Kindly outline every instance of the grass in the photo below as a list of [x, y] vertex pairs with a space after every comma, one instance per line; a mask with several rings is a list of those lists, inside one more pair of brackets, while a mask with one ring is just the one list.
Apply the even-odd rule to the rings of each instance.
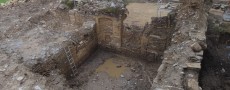
[[0, 0], [0, 3], [4, 3], [8, 1], [9, 0]]

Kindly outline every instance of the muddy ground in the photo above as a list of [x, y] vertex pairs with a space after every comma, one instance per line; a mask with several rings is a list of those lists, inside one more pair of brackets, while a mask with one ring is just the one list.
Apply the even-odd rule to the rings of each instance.
[[102, 50], [97, 50], [88, 60], [79, 67], [77, 76], [74, 79], [72, 78], [69, 79], [69, 83], [74, 89], [81, 90], [133, 90], [148, 90], [151, 88], [152, 84], [151, 84], [157, 73], [157, 70], [161, 63], [159, 62], [147, 62], [143, 60], [135, 58], [128, 57], [110, 52], [109, 52]]

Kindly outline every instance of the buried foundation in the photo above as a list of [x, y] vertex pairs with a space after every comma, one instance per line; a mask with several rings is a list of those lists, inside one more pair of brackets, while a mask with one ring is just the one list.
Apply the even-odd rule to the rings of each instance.
[[[108, 26], [103, 26], [98, 30], [94, 28], [93, 22], [86, 22], [83, 26], [88, 24], [93, 27], [91, 27], [89, 32], [85, 32], [84, 33], [85, 29], [80, 30], [82, 38], [77, 44], [73, 43], [67, 43], [65, 48], [60, 49], [59, 54], [47, 63], [39, 64], [34, 67], [33, 71], [37, 72], [43, 75], [49, 76], [49, 71], [57, 67], [63, 75], [64, 74], [67, 80], [67, 84], [74, 89], [83, 90], [90, 90], [94, 87], [94, 90], [104, 90], [108, 89], [123, 90], [121, 89], [130, 90], [138, 90], [142, 89], [147, 90], [152, 88], [154, 83], [153, 80], [157, 75], [157, 71], [161, 63], [164, 50], [170, 45], [171, 34], [174, 30], [174, 25], [168, 25], [169, 17], [164, 17], [160, 19], [166, 22], [159, 23], [155, 23], [159, 20], [154, 18], [151, 24], [146, 24], [145, 27], [138, 27], [137, 26], [138, 30], [134, 30], [135, 26], [127, 27], [132, 29], [121, 32], [122, 28], [112, 29], [114, 28], [105, 28]], [[107, 22], [107, 24], [110, 25], [108, 22], [112, 22], [113, 23], [118, 21], [113, 21], [106, 17], [108, 19], [98, 19], [101, 20], [106, 20], [100, 22]], [[111, 29], [109, 33], [102, 29]], [[155, 27], [160, 24], [162, 25], [166, 27]], [[163, 29], [162, 33], [155, 33]], [[116, 25], [120, 26], [121, 22]], [[135, 31], [130, 33], [129, 30]], [[50, 67], [51, 64], [55, 65]], [[112, 38], [116, 36], [118, 38]], [[152, 31], [152, 29], [157, 31]], [[55, 63], [52, 61], [56, 61]]]
[[71, 86], [79, 90], [92, 90], [92, 88], [95, 90], [123, 90], [123, 89], [128, 90], [141, 90], [139, 89], [147, 90], [151, 88], [153, 83], [152, 82], [153, 78], [156, 76], [158, 67], [160, 66], [161, 62], [147, 62], [144, 60], [136, 58], [128, 57], [99, 49], [94, 53], [78, 68], [76, 77], [73, 78], [69, 81], [68, 81]]
[[[92, 90], [93, 87], [96, 90], [104, 90], [108, 89], [121, 90], [142, 90], [140, 89], [146, 90], [151, 89], [154, 85], [153, 79], [156, 77], [158, 68], [161, 64], [162, 58], [164, 52], [170, 44], [173, 32], [175, 32], [174, 27], [175, 27], [174, 14], [169, 14], [162, 17], [154, 18], [149, 16], [150, 23], [148, 19], [145, 24], [130, 23], [135, 21], [128, 21], [124, 22], [123, 18], [101, 15], [94, 17], [95, 21], [89, 21], [83, 22], [81, 27], [71, 36], [69, 41], [63, 42], [57, 54], [53, 55], [52, 59], [51, 59], [46, 62], [37, 64], [33, 66], [33, 71], [41, 74], [49, 77], [51, 71], [54, 69], [60, 70], [60, 74], [64, 74], [67, 80], [67, 83], [71, 88], [79, 90]], [[75, 19], [81, 17], [76, 12], [72, 11], [70, 13], [70, 19]], [[71, 20], [72, 24], [78, 23], [77, 20]], [[149, 4], [146, 5], [150, 6]]]
[[[22, 15], [24, 18], [9, 24], [11, 17], [6, 17], [0, 18], [2, 24], [1, 28], [6, 28], [4, 25], [12, 26], [1, 34], [1, 49], [0, 53], [8, 53], [1, 55], [4, 61], [0, 69], [3, 73], [1, 80], [7, 78], [7, 83], [0, 83], [0, 87], [4, 89], [9, 88], [9, 86], [16, 86], [10, 88], [14, 90], [17, 89], [56, 89], [69, 90], [73, 89], [78, 90], [104, 90], [108, 89], [121, 90], [146, 90], [150, 89], [165, 90], [183, 90], [183, 88], [190, 90], [199, 90], [197, 79], [199, 68], [199, 61], [202, 57], [202, 51], [203, 47], [202, 41], [205, 41], [204, 33], [206, 29], [206, 19], [202, 10], [191, 8], [191, 12], [199, 11], [194, 14], [190, 14], [189, 8], [185, 8], [177, 11], [177, 20], [175, 23], [175, 13], [167, 13], [172, 10], [168, 10], [160, 17], [156, 17], [157, 9], [156, 4], [142, 3], [132, 3], [127, 6], [129, 14], [125, 16], [122, 10], [120, 15], [111, 15], [111, 8], [106, 8], [102, 10], [106, 13], [94, 12], [89, 8], [76, 11], [74, 9], [66, 12], [64, 7], [60, 8], [50, 9], [44, 12], [43, 8], [39, 8], [40, 13], [32, 17]], [[58, 2], [54, 3], [55, 0], [51, 0], [46, 4], [42, 1], [43, 5], [48, 8], [54, 4], [58, 4]], [[136, 10], [140, 11], [140, 9], [148, 9], [138, 13]], [[30, 13], [35, 10], [29, 10], [24, 12]], [[9, 70], [1, 69], [3, 68], [9, 68]], [[191, 16], [191, 20], [186, 18]], [[8, 63], [13, 64], [8, 67]], [[7, 13], [2, 16], [10, 15]], [[91, 5], [96, 3], [88, 3]], [[41, 7], [39, 3], [37, 7]], [[87, 5], [82, 6], [87, 8]], [[11, 15], [14, 15], [13, 10]], [[194, 53], [194, 48], [197, 49]], [[9, 74], [9, 71], [14, 72]], [[26, 23], [21, 24], [22, 21]], [[14, 18], [20, 18], [16, 16]], [[15, 68], [11, 66], [16, 66]], [[23, 6], [21, 7], [28, 8]]]

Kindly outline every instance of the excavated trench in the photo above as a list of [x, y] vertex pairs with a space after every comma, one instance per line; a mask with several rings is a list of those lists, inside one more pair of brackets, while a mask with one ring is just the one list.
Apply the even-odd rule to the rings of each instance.
[[[230, 75], [229, 69], [229, 65], [230, 65], [228, 61], [229, 59], [228, 55], [226, 55], [230, 52], [226, 52], [226, 47], [224, 43], [221, 44], [224, 46], [219, 47], [219, 45], [221, 45], [220, 42], [216, 42], [220, 44], [218, 45], [218, 46], [212, 43], [214, 43], [213, 39], [209, 41], [213, 44], [209, 44], [208, 49], [204, 51], [204, 58], [202, 62], [201, 77], [201, 86], [202, 86], [204, 90], [228, 90], [229, 88], [229, 73]], [[225, 34], [224, 36], [218, 37], [223, 39], [224, 38], [228, 39], [228, 36], [227, 38]], [[214, 39], [218, 39], [217, 37]], [[228, 35], [229, 37], [229, 34]], [[211, 78], [213, 79], [210, 79]]]
[[[67, 88], [71, 87], [72, 89], [79, 90], [102, 90], [110, 89], [115, 90], [148, 90], [155, 86], [154, 80], [157, 76], [159, 68], [162, 63], [164, 52], [171, 44], [173, 33], [176, 33], [175, 26], [176, 23], [175, 18], [175, 12], [167, 13], [170, 11], [165, 12], [164, 16], [160, 17], [152, 16], [151, 15], [156, 13], [156, 9], [148, 8], [152, 10], [143, 11], [136, 14], [136, 10], [130, 10], [130, 16], [127, 16], [126, 21], [121, 17], [116, 17], [107, 15], [89, 16], [85, 16], [78, 12], [71, 10], [68, 12], [56, 9], [45, 11], [41, 14], [28, 18], [27, 23], [34, 25], [35, 29], [28, 31], [28, 36], [24, 35], [26, 37], [18, 37], [24, 39], [33, 38], [30, 40], [38, 40], [35, 42], [26, 43], [21, 46], [24, 53], [23, 54], [24, 65], [37, 75], [45, 78], [45, 83], [51, 84], [53, 86], [60, 84]], [[149, 7], [157, 8], [155, 4], [144, 4], [139, 4], [142, 8]], [[147, 18], [142, 16], [146, 14]], [[133, 4], [131, 8], [137, 4]], [[139, 15], [136, 19], [136, 15]]]
[[[36, 10], [28, 10], [23, 18], [9, 25], [13, 26], [7, 30], [8, 34], [4, 32], [1, 38], [9, 38], [1, 40], [4, 44], [0, 47], [11, 53], [9, 56], [12, 56], [13, 60], [20, 64], [11, 70], [13, 72], [17, 71], [17, 74], [9, 73], [3, 76], [9, 78], [9, 83], [2, 85], [15, 85], [14, 82], [18, 84], [14, 89], [25, 89], [20, 85], [22, 84], [29, 88], [41, 89], [42, 88], [57, 89], [61, 88], [79, 90], [108, 90], [148, 90], [153, 88], [157, 89], [166, 90], [188, 88], [199, 88], [197, 85], [197, 72], [200, 68], [200, 62], [196, 63], [203, 53], [202, 52], [203, 46], [199, 47], [199, 43], [195, 40], [188, 40], [188, 38], [193, 38], [198, 36], [199, 39], [206, 39], [202, 37], [206, 28], [206, 18], [202, 12], [184, 9], [169, 13], [167, 9], [161, 18], [152, 15], [157, 13], [156, 5], [147, 3], [133, 4], [128, 8], [130, 14], [124, 17], [122, 15], [117, 17], [103, 14], [99, 14], [94, 16], [86, 15], [76, 11], [74, 9], [67, 12], [63, 9], [59, 8], [60, 9], [55, 8], [44, 11], [47, 8], [51, 8], [54, 4], [58, 6], [59, 2], [53, 3], [51, 2], [46, 4], [46, 8], [41, 7], [40, 4], [37, 5], [27, 4], [33, 6], [39, 7], [40, 13], [35, 14]], [[6, 17], [0, 21], [4, 21], [2, 27], [11, 22], [11, 17]], [[201, 27], [195, 22], [193, 22], [193, 14], [196, 19], [200, 20]], [[17, 12], [21, 12], [21, 8], [16, 8]], [[11, 15], [14, 15], [15, 10], [11, 10]], [[198, 45], [198, 52], [194, 52], [194, 47], [196, 50]], [[23, 10], [28, 8], [26, 3]], [[15, 50], [18, 55], [17, 56], [13, 54]], [[12, 80], [11, 80], [11, 75], [16, 77]], [[28, 15], [29, 11], [34, 13]], [[179, 18], [175, 20], [176, 14]], [[9, 15], [8, 13], [4, 13], [5, 16]], [[201, 83], [201, 87], [206, 84]], [[136, 12], [136, 9], [140, 11], [142, 12]], [[192, 17], [191, 20], [186, 17]], [[25, 31], [19, 31], [23, 29], [25, 28]], [[203, 77], [201, 74], [201, 82]], [[26, 22], [21, 24], [21, 21]], [[10, 35], [15, 32], [16, 34]], [[9, 20], [8, 22], [3, 20]], [[13, 64], [9, 66], [15, 66]], [[9, 88], [7, 86], [3, 88]]]
[[218, 19], [218, 16], [210, 14], [208, 24], [208, 30], [206, 34], [207, 39], [207, 43], [208, 47], [204, 52], [204, 57], [202, 61], [199, 81], [201, 86], [203, 90], [229, 90], [230, 88], [229, 78], [230, 76], [230, 67], [229, 59], [230, 61], [229, 54], [229, 42], [230, 34], [227, 32], [221, 30], [225, 29], [227, 30], [229, 29], [228, 27], [224, 27], [223, 24], [229, 25], [228, 21], [221, 24], [218, 26], [214, 25], [224, 21], [220, 20], [222, 19]]
[[[152, 24], [146, 25], [144, 30], [141, 33], [143, 34], [137, 33], [133, 33], [132, 38], [141, 38], [132, 40], [122, 44], [120, 48], [117, 47], [98, 39], [102, 39], [101, 37], [97, 37], [99, 42], [99, 44], [96, 48], [90, 55], [83, 63], [78, 65], [74, 77], [67, 75], [68, 84], [73, 88], [84, 90], [90, 90], [93, 88], [96, 90], [116, 89], [119, 90], [141, 90], [139, 89], [147, 90], [151, 88], [153, 84], [152, 80], [156, 77], [158, 68], [161, 64], [163, 53], [166, 48], [170, 45], [171, 37], [172, 32], [173, 33], [174, 25], [168, 25], [169, 22], [168, 17], [163, 17], [165, 18], [159, 19], [163, 21], [159, 24], [156, 18], [154, 21], [153, 19]], [[153, 44], [158, 44], [162, 46], [156, 48], [160, 49], [158, 50], [151, 47], [149, 49], [148, 45]], [[126, 40], [128, 34], [124, 29], [122, 40]], [[135, 43], [138, 42], [145, 42], [139, 39], [143, 38], [143, 37], [147, 38], [147, 42], [143, 44]], [[163, 41], [155, 41], [160, 38], [156, 38], [157, 34], [161, 37], [164, 37]], [[165, 32], [160, 33], [162, 36], [155, 32], [157, 32], [165, 30]], [[138, 46], [126, 46], [124, 45], [136, 44]], [[152, 51], [156, 50], [156, 52], [150, 52], [146, 50], [152, 50]], [[149, 35], [143, 35], [150, 31]], [[113, 40], [110, 36], [111, 40], [106, 40], [109, 42]], [[150, 36], [155, 34], [155, 38]], [[145, 48], [145, 50], [141, 51], [142, 48]], [[141, 49], [133, 49], [136, 47]], [[100, 35], [103, 34], [103, 32], [100, 32]], [[163, 36], [164, 35], [168, 35], [168, 37]], [[158, 28], [162, 25], [163, 27]], [[156, 24], [158, 26], [156, 29]], [[169, 29], [171, 31], [168, 33]]]
[[[161, 64], [163, 53], [167, 48], [170, 44], [172, 33], [175, 32], [174, 27], [174, 17], [170, 16], [159, 18], [154, 18], [150, 24], [146, 24], [144, 28], [137, 28], [134, 26], [124, 26], [123, 30], [111, 28], [111, 27], [115, 27], [113, 23], [121, 24], [115, 18], [115, 21], [109, 17], [106, 16], [98, 19], [98, 23], [96, 19], [96, 23], [97, 29], [93, 26], [92, 30], [88, 31], [84, 29], [80, 30], [79, 37], [81, 38], [79, 44], [67, 43], [65, 47], [50, 61], [42, 64], [38, 64], [34, 66], [33, 71], [49, 77], [51, 69], [59, 69], [61, 73], [59, 74], [64, 74], [67, 80], [67, 84], [74, 89], [83, 90], [90, 90], [93, 88], [96, 90], [104, 90], [108, 89], [123, 90], [139, 90], [141, 89], [146, 90], [150, 89], [153, 85], [153, 79], [156, 77], [158, 68]], [[121, 34], [117, 34], [118, 31]], [[161, 31], [163, 33], [158, 33]]]
[[[145, 11], [136, 14], [134, 10], [130, 10], [132, 14], [127, 15], [126, 22], [123, 17], [116, 17], [107, 15], [89, 16], [85, 16], [75, 10], [71, 10], [68, 12], [57, 10], [44, 12], [44, 15], [29, 18], [29, 22], [42, 22], [33, 24], [40, 24], [44, 28], [46, 22], [50, 22], [55, 19], [56, 23], [51, 23], [52, 28], [58, 31], [59, 29], [60, 36], [56, 36], [54, 42], [51, 40], [47, 42], [52, 44], [40, 52], [46, 51], [50, 53], [46, 55], [45, 59], [36, 58], [26, 62], [25, 64], [30, 68], [32, 67], [32, 71], [48, 77], [47, 82], [56, 85], [56, 82], [64, 82], [67, 87], [78, 90], [92, 90], [90, 89], [101, 90], [111, 89], [118, 90], [147, 90], [153, 88], [161, 88], [165, 89], [182, 88], [186, 87], [193, 88], [193, 86], [197, 86], [197, 69], [200, 69], [199, 64], [201, 64], [192, 62], [197, 60], [196, 57], [200, 58], [200, 52], [193, 52], [193, 48], [192, 45], [198, 45], [198, 51], [204, 47], [199, 48], [199, 43], [187, 39], [191, 37], [195, 37], [199, 36], [200, 39], [206, 39], [201, 36], [206, 29], [205, 26], [206, 21], [201, 21], [201, 27], [194, 27], [198, 24], [189, 19], [188, 22], [180, 21], [176, 22], [176, 20], [180, 20], [180, 18], [175, 20], [175, 17], [178, 12], [174, 12], [166, 14], [162, 18], [156, 17], [148, 16], [150, 20], [146, 19], [143, 15], [150, 15], [155, 13], [157, 11], [145, 12]], [[189, 14], [182, 13], [177, 16], [186, 20], [186, 15], [191, 15]], [[43, 19], [48, 16], [53, 19]], [[65, 78], [60, 78], [55, 76], [65, 76]], [[199, 29], [201, 33], [197, 32], [195, 29]], [[146, 4], [148, 6], [152, 6], [152, 4]], [[137, 22], [140, 20], [145, 20], [142, 22]], [[203, 12], [197, 12], [199, 15]], [[63, 16], [69, 16], [64, 19]], [[144, 9], [146, 5], [142, 5]], [[134, 15], [141, 15], [137, 17]], [[187, 11], [186, 9], [181, 11]], [[144, 24], [143, 22], [149, 22]], [[47, 28], [50, 28], [48, 24]]]
[[84, 90], [90, 90], [93, 88], [96, 90], [117, 89], [122, 89], [129, 90], [129, 89], [133, 90], [137, 90], [142, 89], [147, 90], [151, 88], [151, 84], [150, 80], [151, 80], [156, 77], [158, 67], [159, 67], [161, 63], [160, 61], [156, 62], [148, 62], [142, 59], [138, 58], [128, 57], [121, 54], [118, 54], [100, 49], [97, 49], [88, 59], [84, 61], [84, 63], [80, 65], [77, 71], [77, 73], [75, 77], [69, 79], [68, 83], [71, 87]]

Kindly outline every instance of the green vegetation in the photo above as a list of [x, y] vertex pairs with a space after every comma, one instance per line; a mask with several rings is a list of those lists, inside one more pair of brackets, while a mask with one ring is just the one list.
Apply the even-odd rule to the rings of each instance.
[[5, 3], [9, 0], [0, 0], [0, 3]]
[[129, 0], [123, 0], [123, 1], [126, 7], [130, 2], [131, 4], [131, 1]]
[[229, 25], [230, 23], [228, 22], [227, 22], [220, 24], [219, 28], [220, 27], [221, 27], [224, 33], [225, 32], [230, 33], [230, 29], [229, 31], [230, 27]]
[[113, 7], [109, 7], [102, 10], [102, 11], [106, 13], [111, 13], [115, 14], [119, 12], [119, 8]]
[[215, 31], [213, 32], [222, 33], [227, 33], [225, 32], [230, 33], [230, 24], [229, 26], [230, 22], [226, 22], [218, 20], [217, 19], [217, 18], [213, 16], [213, 17], [208, 19], [208, 23], [209, 21], [208, 26], [209, 29]]
[[[224, 33], [230, 33], [230, 29], [229, 31], [230, 28], [229, 23], [222, 23], [218, 25], [212, 24], [208, 26], [210, 26], [212, 27], [215, 32]], [[211, 25], [212, 25], [213, 26], [211, 26]]]
[[74, 7], [74, 5], [73, 0], [62, 0], [61, 4], [62, 3], [66, 5], [71, 9], [75, 8]]

